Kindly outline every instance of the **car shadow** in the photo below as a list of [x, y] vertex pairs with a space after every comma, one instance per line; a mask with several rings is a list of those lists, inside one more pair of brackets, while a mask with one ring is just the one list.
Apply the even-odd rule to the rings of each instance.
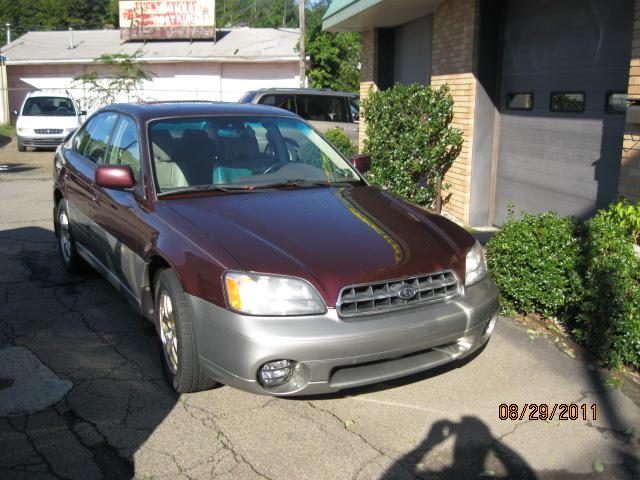
[[13, 141], [13, 138], [11, 136], [1, 135], [0, 136], [0, 148], [1, 148], [9, 144]]
[[0, 164], [0, 175], [4, 173], [12, 174], [17, 173], [25, 172], [33, 170], [38, 168], [20, 163], [9, 163], [7, 164]]
[[[119, 293], [96, 273], [88, 269], [83, 275], [71, 276], [63, 271], [52, 231], [37, 226], [0, 231], [0, 351], [14, 347], [26, 348], [61, 380], [73, 384], [65, 396], [46, 408], [29, 406], [30, 399], [37, 399], [45, 385], [37, 386], [25, 397], [24, 412], [0, 419], [0, 444], [11, 447], [0, 450], [0, 475], [4, 478], [28, 478], [44, 474], [56, 477], [125, 479], [135, 477], [134, 457], [150, 439], [176, 404], [178, 396], [164, 381], [154, 327], [133, 311]], [[20, 383], [20, 378], [14, 378], [13, 385]]]

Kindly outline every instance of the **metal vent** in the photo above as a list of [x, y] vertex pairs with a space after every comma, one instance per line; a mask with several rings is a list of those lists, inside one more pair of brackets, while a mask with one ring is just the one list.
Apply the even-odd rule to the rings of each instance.
[[394, 310], [408, 308], [424, 304], [439, 302], [460, 294], [460, 283], [455, 273], [451, 271], [438, 272], [404, 279], [379, 282], [369, 284], [349, 286], [342, 289], [337, 302], [337, 310], [340, 316], [347, 317], [378, 313]]
[[35, 133], [38, 134], [60, 134], [64, 131], [61, 129], [34, 129]]

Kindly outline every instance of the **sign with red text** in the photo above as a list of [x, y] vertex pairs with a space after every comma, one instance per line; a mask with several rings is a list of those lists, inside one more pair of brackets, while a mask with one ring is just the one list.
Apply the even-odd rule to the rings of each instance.
[[119, 2], [119, 20], [121, 40], [181, 39], [214, 38], [215, 30], [215, 0], [130, 0]]

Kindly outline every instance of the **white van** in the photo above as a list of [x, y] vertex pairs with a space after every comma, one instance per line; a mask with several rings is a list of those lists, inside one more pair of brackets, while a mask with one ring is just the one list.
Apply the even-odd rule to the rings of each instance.
[[66, 137], [80, 126], [86, 112], [80, 110], [71, 95], [67, 93], [61, 94], [57, 92], [35, 91], [27, 94], [20, 110], [12, 112], [17, 118], [16, 125], [18, 150], [22, 152], [28, 147], [45, 147], [53, 148], [58, 146]]

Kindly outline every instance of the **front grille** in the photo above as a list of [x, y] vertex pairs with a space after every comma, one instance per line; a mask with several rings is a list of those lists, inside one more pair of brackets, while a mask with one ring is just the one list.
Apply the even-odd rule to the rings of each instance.
[[337, 304], [337, 309], [340, 316], [347, 317], [378, 313], [394, 310], [413, 307], [418, 305], [443, 301], [460, 293], [460, 284], [455, 273], [450, 270], [438, 273], [422, 275], [410, 278], [350, 286], [343, 288], [340, 293]]
[[60, 144], [65, 139], [57, 137], [50, 137], [48, 138], [27, 138], [22, 140], [22, 144], [25, 146], [44, 147], [55, 147]]
[[64, 131], [61, 129], [34, 129], [35, 133], [38, 134], [60, 134]]

